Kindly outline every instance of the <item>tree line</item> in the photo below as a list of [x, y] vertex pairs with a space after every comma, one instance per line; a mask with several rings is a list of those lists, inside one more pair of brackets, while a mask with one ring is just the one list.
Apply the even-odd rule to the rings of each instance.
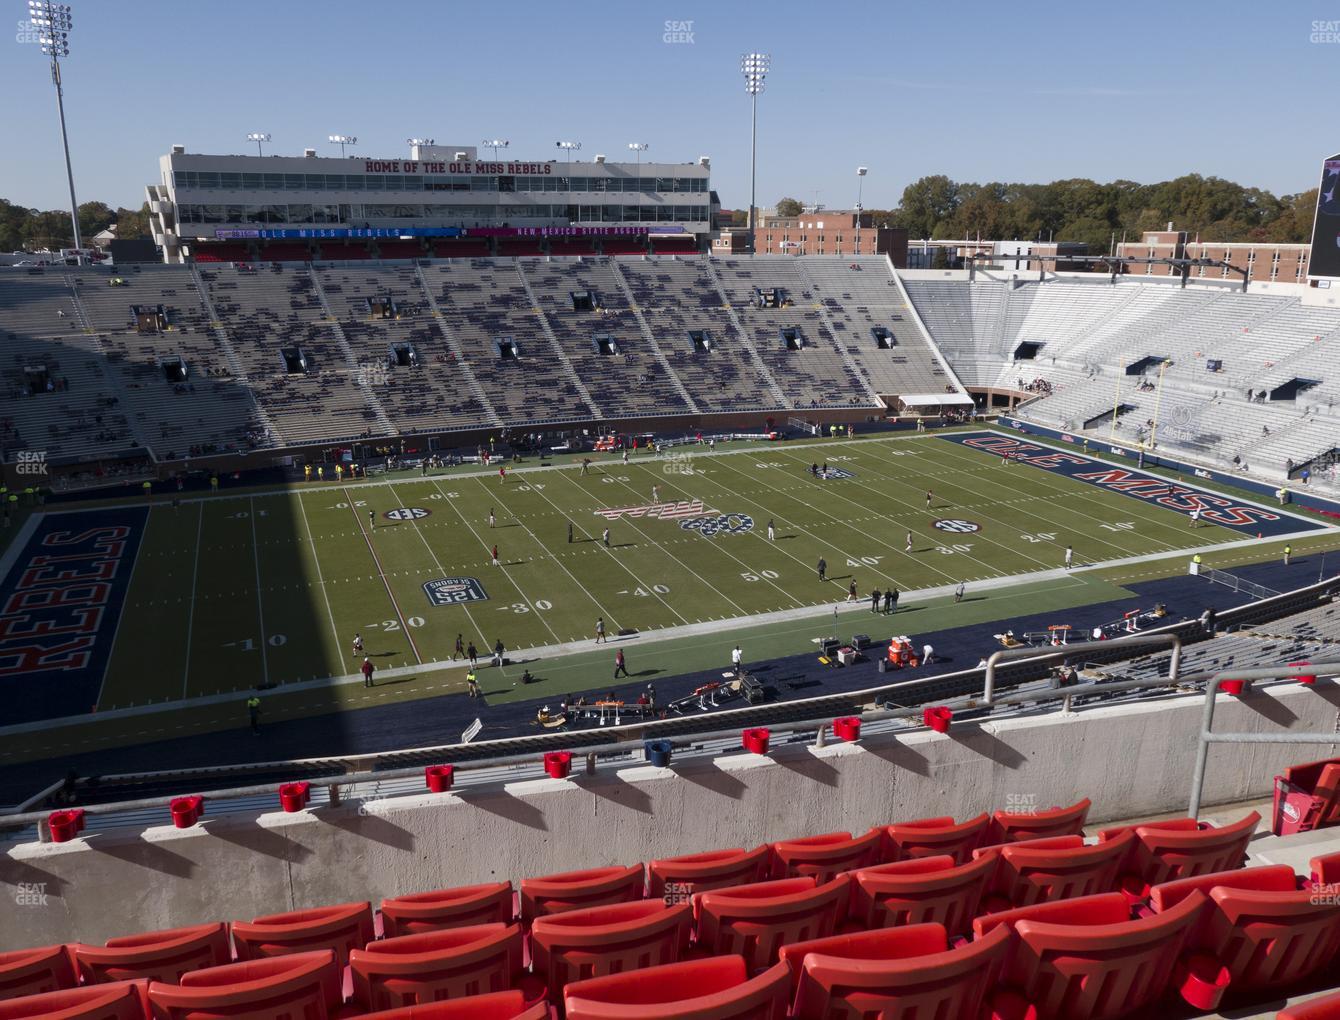
[[[867, 209], [876, 225], [906, 228], [910, 239], [981, 239], [1084, 242], [1091, 252], [1107, 252], [1113, 239], [1137, 240], [1143, 232], [1165, 229], [1168, 222], [1205, 242], [1251, 242], [1298, 243], [1309, 242], [1318, 190], [1281, 196], [1218, 178], [1194, 174], [1151, 185], [1122, 180], [1106, 183], [1080, 178], [1037, 184], [957, 182], [944, 175], [926, 175], [905, 188], [898, 208], [889, 210]], [[778, 216], [796, 216], [802, 211], [800, 202], [786, 197], [777, 203]]]
[[[17, 205], [5, 199], [0, 199], [0, 252], [54, 250], [73, 247], [73, 237], [69, 210], [38, 210]], [[151, 237], [149, 208], [146, 202], [139, 210], [109, 207], [105, 202], [81, 203], [78, 210], [81, 238], [87, 247], [92, 237], [112, 224], [117, 224], [117, 236], [122, 239]]]

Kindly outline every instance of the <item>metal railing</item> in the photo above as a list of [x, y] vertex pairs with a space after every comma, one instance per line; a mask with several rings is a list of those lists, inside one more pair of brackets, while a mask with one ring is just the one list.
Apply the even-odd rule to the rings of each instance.
[[1026, 657], [1041, 661], [1064, 660], [1086, 652], [1136, 646], [1159, 645], [1171, 645], [1173, 649], [1168, 676], [1169, 681], [1176, 681], [1179, 673], [1183, 642], [1181, 637], [1174, 633], [1157, 632], [1141, 635], [1130, 635], [1110, 640], [1087, 641], [1073, 644], [1053, 646], [1053, 651], [1040, 654], [1033, 648], [1014, 648], [995, 651], [986, 662], [983, 700], [988, 706], [995, 702], [994, 694], [997, 664], [1001, 661]]
[[1227, 681], [1238, 681], [1248, 685], [1254, 680], [1293, 679], [1308, 676], [1318, 678], [1340, 674], [1340, 661], [1221, 671], [1207, 677], [1203, 720], [1198, 739], [1197, 755], [1193, 773], [1188, 815], [1197, 819], [1200, 810], [1209, 749], [1212, 743], [1293, 744], [1340, 743], [1340, 732], [1333, 731], [1329, 734], [1300, 732], [1266, 733], [1214, 733], [1212, 729], [1217, 695], [1222, 684]]

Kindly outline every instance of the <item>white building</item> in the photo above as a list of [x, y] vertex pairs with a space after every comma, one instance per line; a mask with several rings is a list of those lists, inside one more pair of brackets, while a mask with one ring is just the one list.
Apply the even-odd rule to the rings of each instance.
[[217, 241], [413, 237], [495, 236], [509, 233], [707, 235], [712, 219], [709, 160], [704, 156], [694, 163], [611, 163], [599, 154], [591, 161], [480, 159], [474, 146], [412, 146], [409, 158], [319, 157], [310, 148], [303, 157], [189, 154], [179, 145], [160, 159], [160, 182], [146, 187], [155, 238], [168, 262], [178, 262]]

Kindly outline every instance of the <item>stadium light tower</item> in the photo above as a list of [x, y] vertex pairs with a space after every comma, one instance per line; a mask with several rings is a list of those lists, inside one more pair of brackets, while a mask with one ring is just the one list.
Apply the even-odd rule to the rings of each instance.
[[340, 144], [342, 157], [345, 157], [345, 146], [356, 144], [358, 137], [341, 134], [332, 134], [328, 136], [328, 141], [332, 144]]
[[49, 57], [52, 80], [56, 90], [59, 118], [71, 205], [73, 238], [77, 264], [83, 265], [82, 245], [78, 217], [78, 204], [76, 199], [63, 105], [63, 91], [59, 59], [69, 56], [69, 33], [72, 28], [72, 10], [68, 4], [58, 4], [45, 0], [29, 0], [30, 20], [38, 32], [42, 54]]
[[498, 154], [499, 150], [508, 148], [510, 144], [509, 140], [499, 139], [486, 139], [481, 142], [483, 147], [492, 149], [495, 161], [498, 159]]
[[860, 238], [862, 211], [862, 203], [861, 201], [864, 177], [868, 171], [867, 167], [857, 167], [858, 185], [858, 200], [856, 206], [856, 212], [857, 216], [855, 234], [855, 254], [859, 255], [861, 253], [860, 244]]
[[258, 156], [263, 156], [262, 144], [271, 140], [271, 135], [267, 133], [252, 132], [247, 135], [247, 140], [257, 144], [258, 152]]
[[638, 186], [639, 201], [640, 201], [641, 191], [640, 157], [642, 152], [649, 148], [649, 143], [629, 142], [627, 147], [635, 152], [637, 169], [636, 171]]
[[770, 68], [770, 55], [761, 53], [752, 53], [741, 56], [741, 70], [746, 82], [746, 91], [751, 97], [751, 188], [748, 221], [748, 242], [750, 254], [755, 254], [756, 204], [756, 143], [757, 103], [758, 95], [764, 91], [765, 79]]
[[406, 139], [407, 144], [414, 146], [431, 146], [435, 144], [435, 140], [431, 138], [410, 137]]

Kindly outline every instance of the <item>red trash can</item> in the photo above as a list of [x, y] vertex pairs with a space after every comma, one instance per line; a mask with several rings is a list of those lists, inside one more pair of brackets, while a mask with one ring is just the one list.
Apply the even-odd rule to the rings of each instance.
[[52, 812], [48, 817], [48, 824], [52, 841], [60, 843], [72, 840], [83, 830], [85, 814], [83, 809], [69, 809]]
[[194, 826], [203, 811], [203, 797], [196, 795], [173, 798], [170, 804], [170, 809], [173, 823], [175, 827], [184, 829]]
[[278, 790], [280, 802], [283, 811], [290, 813], [301, 811], [307, 804], [310, 798], [310, 782], [303, 781], [299, 782], [282, 784]]
[[769, 728], [749, 728], [742, 732], [742, 746], [749, 752], [762, 755], [767, 753], [769, 748], [770, 734]]
[[543, 760], [546, 773], [552, 778], [563, 779], [570, 775], [572, 753], [565, 751], [546, 752]]
[[935, 732], [944, 734], [949, 731], [953, 714], [950, 708], [942, 706], [924, 708], [923, 715], [923, 723]]
[[449, 791], [453, 785], [454, 777], [454, 767], [449, 765], [430, 765], [425, 768], [425, 776], [427, 787], [431, 792], [440, 793]]
[[839, 717], [833, 721], [833, 731], [836, 738], [846, 742], [854, 742], [860, 739], [861, 722], [860, 717]]

